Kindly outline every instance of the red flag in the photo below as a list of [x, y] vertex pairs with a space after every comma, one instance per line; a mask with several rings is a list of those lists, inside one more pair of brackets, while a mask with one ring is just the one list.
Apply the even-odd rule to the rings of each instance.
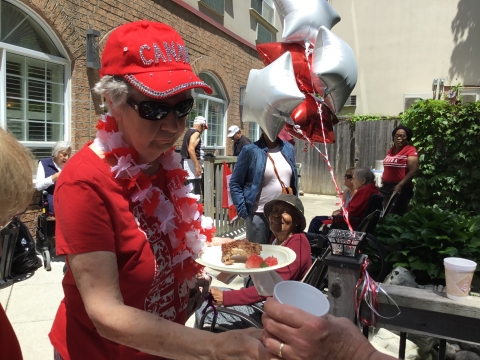
[[222, 201], [222, 208], [228, 208], [229, 212], [229, 217], [230, 221], [234, 221], [238, 216], [236, 209], [233, 203], [230, 195], [230, 191], [229, 184], [232, 172], [226, 163], [227, 162], [223, 162], [223, 178]]

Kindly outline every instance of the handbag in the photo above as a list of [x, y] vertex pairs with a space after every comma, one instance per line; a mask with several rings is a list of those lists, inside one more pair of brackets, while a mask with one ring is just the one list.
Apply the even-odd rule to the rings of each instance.
[[285, 184], [280, 178], [277, 171], [274, 161], [271, 156], [267, 153], [268, 158], [269, 158], [273, 165], [274, 171], [276, 176], [279, 181], [282, 188], [282, 194], [288, 194], [293, 195], [293, 189], [290, 187], [285, 185]]

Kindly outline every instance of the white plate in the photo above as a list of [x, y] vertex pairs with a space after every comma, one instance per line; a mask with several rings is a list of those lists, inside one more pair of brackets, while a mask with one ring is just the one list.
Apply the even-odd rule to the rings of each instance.
[[269, 256], [274, 256], [278, 261], [278, 265], [264, 268], [247, 269], [245, 266], [246, 258], [244, 257], [236, 256], [233, 258], [237, 261], [231, 265], [225, 265], [221, 260], [221, 246], [205, 247], [203, 252], [196, 261], [201, 264], [212, 269], [227, 273], [236, 274], [242, 274], [259, 273], [278, 269], [286, 266], [292, 263], [296, 258], [296, 253], [292, 250], [290, 248], [278, 245], [262, 245], [262, 250], [260, 256], [264, 259]]

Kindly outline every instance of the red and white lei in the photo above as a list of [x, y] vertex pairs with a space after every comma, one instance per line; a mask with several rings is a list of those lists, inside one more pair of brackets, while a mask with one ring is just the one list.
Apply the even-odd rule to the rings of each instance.
[[119, 132], [116, 120], [112, 115], [107, 114], [102, 116], [97, 125], [98, 130], [93, 143], [94, 147], [103, 152], [106, 158], [114, 158], [118, 161], [111, 168], [112, 175], [117, 182], [133, 192], [130, 199], [133, 203], [141, 202], [145, 212], [149, 216], [155, 216], [158, 220], [161, 232], [169, 238], [173, 250], [172, 261], [174, 275], [177, 281], [181, 282], [186, 279], [192, 289], [195, 284], [195, 275], [202, 273], [203, 267], [195, 261], [205, 242], [211, 242], [215, 230], [212, 219], [203, 215], [203, 205], [198, 203], [199, 195], [190, 194], [194, 187], [190, 184], [184, 185], [188, 173], [181, 168], [181, 155], [176, 153], [173, 148], [162, 154], [158, 159], [160, 166], [159, 171], [150, 177], [141, 170], [149, 168], [150, 164], [137, 164], [138, 155], [135, 149], [128, 146], [123, 140], [123, 134]]

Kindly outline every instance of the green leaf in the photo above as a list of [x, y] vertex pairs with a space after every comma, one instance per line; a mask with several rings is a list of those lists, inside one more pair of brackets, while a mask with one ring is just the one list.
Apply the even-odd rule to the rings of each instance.
[[458, 254], [458, 250], [456, 248], [452, 247], [448, 247], [447, 249], [438, 252], [438, 253], [443, 255], [456, 256]]
[[413, 233], [403, 233], [400, 237], [400, 238], [405, 239], [409, 239], [415, 241], [417, 240], [417, 236]]

